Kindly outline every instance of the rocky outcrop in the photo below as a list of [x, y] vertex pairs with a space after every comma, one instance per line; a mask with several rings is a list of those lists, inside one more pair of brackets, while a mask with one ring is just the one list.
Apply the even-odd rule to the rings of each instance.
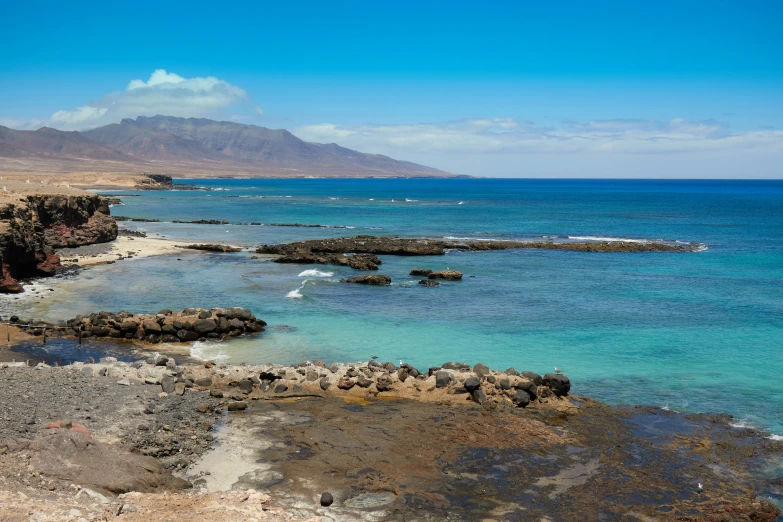
[[[382, 236], [360, 235], [352, 238], [339, 238], [311, 240], [275, 245], [262, 245], [255, 252], [262, 254], [271, 254], [281, 256], [274, 260], [279, 263], [324, 264], [341, 264], [353, 266], [345, 261], [346, 254], [363, 255], [425, 256], [430, 255], [444, 255], [447, 250], [472, 251], [485, 251], [529, 248], [563, 250], [586, 252], [690, 252], [698, 249], [696, 244], [670, 244], [657, 242], [605, 241], [568, 242], [540, 241], [471, 241], [419, 238], [401, 238], [394, 236]], [[411, 275], [430, 275], [431, 271], [419, 268], [411, 270]], [[363, 270], [369, 268], [357, 268]]]
[[391, 283], [391, 277], [384, 275], [368, 275], [364, 276], [359, 276], [345, 279], [340, 282], [352, 283], [376, 286], [389, 286]]
[[215, 252], [221, 252], [225, 253], [230, 252], [240, 252], [242, 249], [238, 247], [228, 246], [230, 245], [214, 244], [193, 244], [184, 246], [184, 248], [189, 249], [202, 251]]
[[108, 202], [103, 198], [94, 194], [74, 195], [54, 194], [25, 195], [0, 204], [0, 293], [16, 293], [24, 290], [17, 280], [22, 278], [53, 275], [60, 266], [60, 261], [54, 249], [112, 241], [117, 237], [117, 224], [110, 216]]
[[[168, 310], [163, 310], [157, 314], [141, 314], [100, 312], [84, 316], [78, 316], [66, 322], [68, 328], [62, 331], [64, 336], [105, 337], [134, 340], [155, 344], [161, 342], [175, 343], [211, 339], [223, 339], [242, 335], [259, 333], [265, 330], [266, 322], [256, 318], [251, 311], [243, 308], [215, 308], [208, 310], [197, 308], [189, 308], [175, 313]], [[58, 330], [51, 332], [56, 335]]]
[[463, 275], [461, 272], [455, 270], [448, 269], [441, 271], [433, 272], [428, 275], [429, 280], [434, 280], [438, 279], [442, 280], [457, 281], [462, 279]]

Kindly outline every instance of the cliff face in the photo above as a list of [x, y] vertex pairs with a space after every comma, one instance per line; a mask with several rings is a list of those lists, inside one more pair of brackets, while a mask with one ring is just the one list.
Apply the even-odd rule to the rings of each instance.
[[60, 258], [53, 253], [56, 248], [71, 247], [111, 241], [117, 237], [117, 224], [110, 216], [108, 204], [102, 197], [95, 195], [80, 195], [42, 194], [38, 195], [26, 195], [16, 200], [0, 204], [0, 293], [17, 293], [24, 290], [17, 280], [21, 278], [53, 275], [60, 266]]

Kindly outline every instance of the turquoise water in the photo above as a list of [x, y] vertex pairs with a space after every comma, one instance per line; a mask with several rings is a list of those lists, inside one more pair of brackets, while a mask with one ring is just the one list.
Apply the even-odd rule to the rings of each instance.
[[[338, 279], [356, 273], [345, 267], [280, 265], [251, 254], [196, 254], [128, 261], [91, 269], [68, 281], [39, 311], [54, 319], [101, 309], [141, 312], [190, 306], [247, 306], [272, 326], [261, 338], [195, 346], [195, 355], [239, 362], [298, 362], [306, 359], [361, 360], [377, 354], [382, 360], [405, 361], [424, 368], [450, 360], [545, 372], [564, 367], [576, 391], [613, 403], [640, 403], [667, 406], [674, 410], [728, 412], [746, 422], [783, 432], [783, 182], [550, 180], [195, 180], [213, 191], [134, 192], [113, 214], [165, 220], [226, 219], [231, 225], [198, 225], [163, 223], [127, 223], [128, 227], [178, 239], [250, 245], [361, 233], [487, 238], [604, 237], [699, 242], [707, 249], [697, 253], [604, 254], [529, 250], [458, 254], [420, 258], [384, 257], [380, 272], [392, 276], [394, 283], [389, 289], [340, 284]], [[408, 273], [412, 267], [446, 268], [464, 271], [465, 280], [435, 288], [421, 288]], [[320, 224], [355, 228], [301, 228], [241, 225], [248, 222]], [[312, 268], [332, 275], [321, 277], [299, 275]]]

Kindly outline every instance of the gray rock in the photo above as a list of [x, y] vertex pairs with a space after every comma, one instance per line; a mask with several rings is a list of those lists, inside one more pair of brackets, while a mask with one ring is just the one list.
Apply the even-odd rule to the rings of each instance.
[[446, 387], [450, 384], [451, 380], [451, 376], [448, 372], [440, 370], [442, 371], [437, 371], [435, 375], [436, 379], [436, 388], [442, 388]]
[[362, 387], [363, 388], [367, 388], [372, 384], [372, 380], [366, 376], [362, 374], [361, 373], [358, 377], [356, 382], [358, 386]]
[[246, 393], [250, 393], [251, 392], [253, 387], [253, 383], [251, 380], [247, 379], [242, 379], [239, 383], [238, 385], [241, 390]]
[[177, 396], [181, 396], [184, 395], [186, 387], [185, 383], [176, 383], [175, 387], [174, 392]]
[[314, 381], [318, 380], [319, 376], [317, 372], [310, 370], [309, 369], [306, 373], [306, 380], [311, 382]]
[[526, 371], [521, 373], [521, 376], [526, 378], [533, 382], [536, 385], [540, 385], [544, 382], [542, 376], [536, 373], [528, 371]]
[[473, 372], [480, 378], [487, 376], [490, 372], [489, 368], [485, 365], [480, 363], [476, 364], [473, 368]]
[[325, 391], [329, 388], [331, 384], [328, 378], [324, 377], [320, 379], [319, 384], [321, 389]]
[[248, 406], [246, 402], [244, 401], [232, 401], [228, 403], [227, 407], [228, 411], [234, 411], [245, 410]]
[[173, 393], [175, 388], [175, 378], [172, 376], [166, 376], [162, 378], [161, 383], [162, 391], [168, 394]]
[[198, 340], [200, 336], [196, 332], [184, 329], [182, 329], [177, 332], [177, 337], [181, 340], [186, 342], [190, 342]]
[[463, 385], [465, 389], [469, 394], [480, 388], [480, 381], [479, 377], [475, 376], [471, 376], [465, 381]]
[[277, 385], [276, 385], [274, 389], [274, 392], [279, 394], [284, 393], [288, 391], [288, 387], [285, 383], [281, 383]]
[[128, 378], [124, 378], [117, 381], [117, 385], [130, 386], [130, 384], [131, 384]]
[[222, 391], [220, 390], [215, 389], [211, 389], [209, 393], [211, 397], [219, 398], [223, 398], [224, 395]]
[[567, 376], [563, 375], [549, 373], [544, 376], [543, 381], [543, 385], [548, 387], [558, 396], [567, 396], [571, 388], [570, 381]]
[[382, 392], [391, 390], [393, 382], [390, 376], [385, 374], [380, 376], [377, 380], [376, 385], [378, 392]]
[[520, 374], [517, 370], [512, 367], [510, 367], [504, 372], [506, 375], [513, 376], [519, 376]]
[[499, 380], [498, 384], [500, 385], [500, 389], [503, 390], [510, 390], [512, 387], [508, 378], [503, 378]]
[[217, 326], [216, 322], [212, 319], [199, 319], [193, 324], [193, 329], [197, 334], [204, 335], [208, 333], [216, 331]]
[[523, 390], [517, 389], [514, 394], [512, 401], [516, 406], [524, 408], [530, 403], [531, 398], [529, 394]]
[[207, 387], [212, 385], [213, 381], [211, 377], [202, 377], [201, 378], [197, 378], [194, 382], [196, 386], [203, 387]]
[[457, 362], [447, 362], [441, 367], [446, 370], [466, 371], [470, 370], [470, 366], [466, 364]]
[[321, 495], [320, 503], [322, 507], [327, 507], [331, 506], [334, 500], [333, 496], [330, 492], [326, 492]]
[[473, 391], [471, 395], [472, 400], [477, 403], [480, 404], [484, 404], [487, 400], [487, 398], [485, 394], [481, 389], [476, 389], [478, 390]]

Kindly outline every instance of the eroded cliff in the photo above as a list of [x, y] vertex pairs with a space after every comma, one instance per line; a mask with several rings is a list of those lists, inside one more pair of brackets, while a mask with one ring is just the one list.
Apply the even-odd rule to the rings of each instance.
[[107, 201], [100, 196], [80, 191], [80, 194], [60, 193], [23, 194], [0, 202], [0, 293], [17, 293], [24, 290], [18, 280], [29, 277], [54, 275], [60, 266], [60, 260], [54, 249], [112, 241], [118, 236], [117, 224], [111, 216]]

